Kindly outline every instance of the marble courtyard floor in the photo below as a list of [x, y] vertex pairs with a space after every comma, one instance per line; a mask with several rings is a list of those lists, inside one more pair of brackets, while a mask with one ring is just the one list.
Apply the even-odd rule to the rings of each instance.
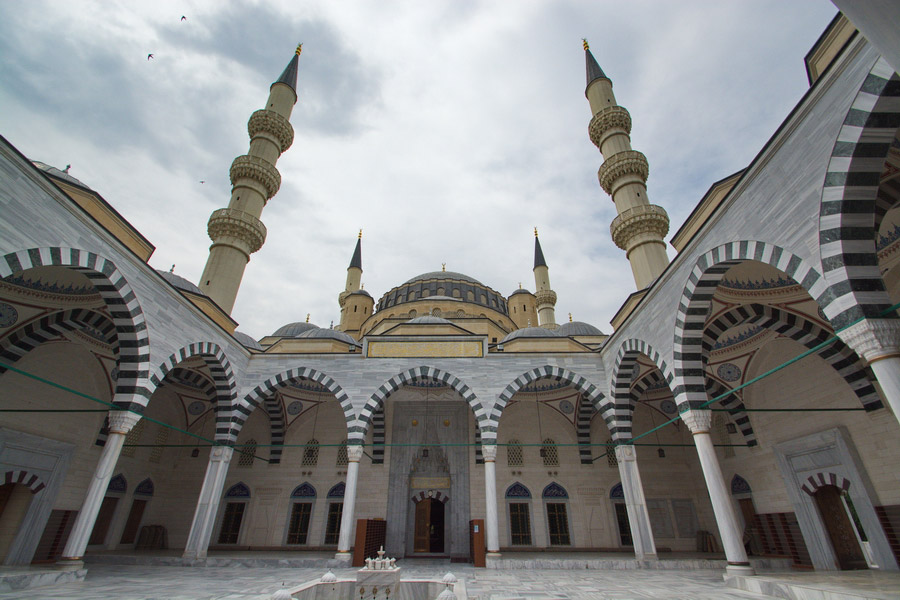
[[[706, 600], [758, 599], [774, 597], [727, 587], [721, 569], [680, 570], [674, 569], [611, 570], [511, 569], [476, 569], [470, 565], [441, 560], [403, 559], [403, 578], [440, 578], [450, 570], [464, 583], [468, 599], [474, 600], [595, 600], [663, 599]], [[276, 567], [195, 567], [125, 564], [87, 563], [88, 573], [82, 581], [0, 593], [0, 599], [96, 600], [268, 600], [283, 586], [293, 588], [321, 577], [327, 569], [323, 567], [280, 568]], [[883, 600], [900, 598], [900, 574], [867, 572], [826, 573], [778, 571], [759, 575], [769, 591], [788, 581], [799, 594], [795, 597], [833, 600], [850, 597]], [[331, 569], [341, 579], [355, 577], [355, 568]]]

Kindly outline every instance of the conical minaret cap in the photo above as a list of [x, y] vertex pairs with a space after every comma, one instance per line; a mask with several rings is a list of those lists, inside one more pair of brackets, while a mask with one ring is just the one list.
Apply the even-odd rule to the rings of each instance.
[[584, 45], [586, 65], [586, 86], [588, 86], [594, 81], [601, 78], [608, 79], [608, 78], [599, 65], [590, 50], [585, 40]]
[[361, 236], [357, 241], [353, 255], [348, 268], [357, 268], [362, 270], [361, 255]]
[[539, 240], [537, 236], [537, 231], [535, 228], [535, 238], [534, 261], [534, 268], [542, 267], [547, 267], [547, 264], [545, 260]]
[[296, 93], [296, 88], [298, 69], [299, 57], [301, 53], [302, 45], [301, 43], [297, 48], [296, 52], [278, 79], [272, 84], [274, 85], [278, 83], [286, 84]]

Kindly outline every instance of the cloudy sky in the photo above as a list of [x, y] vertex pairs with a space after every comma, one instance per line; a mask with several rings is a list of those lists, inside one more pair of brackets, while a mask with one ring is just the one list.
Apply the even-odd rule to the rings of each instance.
[[359, 228], [363, 229], [363, 284], [375, 298], [417, 274], [442, 268], [468, 274], [507, 296], [521, 284], [533, 291], [533, 227], [537, 225], [557, 297], [557, 321], [569, 314], [610, 332], [609, 320], [635, 286], [625, 254], [613, 245], [608, 230], [615, 208], [595, 178], [603, 158], [589, 140], [582, 37], [586, 39], [633, 119], [632, 146], [649, 157], [649, 199], [669, 211], [673, 234], [712, 183], [748, 165], [808, 87], [802, 58], [837, 12], [829, 1], [511, 1], [229, 2], [20, 2], [0, 1], [0, 133], [28, 157], [62, 168], [101, 194], [157, 247], [150, 264], [198, 281], [209, 251], [205, 225], [211, 212], [226, 205], [230, 196], [229, 167], [234, 157], [248, 151], [246, 120], [259, 108], [299, 42], [304, 42], [294, 114], [295, 143], [277, 162], [284, 183], [263, 213], [268, 240], [248, 265], [233, 314], [243, 331], [258, 339], [291, 321], [306, 319], [325, 327], [339, 319], [338, 299]]

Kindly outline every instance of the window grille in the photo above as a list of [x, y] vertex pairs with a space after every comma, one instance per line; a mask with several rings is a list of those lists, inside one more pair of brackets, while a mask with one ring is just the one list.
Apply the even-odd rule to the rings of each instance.
[[523, 545], [528, 546], [532, 544], [530, 530], [530, 520], [528, 507], [528, 503], [509, 503], [511, 540], [512, 545]]
[[245, 502], [229, 502], [226, 505], [222, 521], [222, 525], [218, 541], [219, 544], [233, 544], [237, 543], [243, 515], [246, 504]]
[[319, 452], [319, 442], [315, 439], [310, 439], [305, 446], [302, 462], [302, 466], [311, 466], [313, 467], [317, 465]]
[[566, 504], [562, 503], [547, 503], [547, 514], [551, 545], [570, 545], [569, 531], [568, 528]]
[[541, 449], [541, 454], [543, 458], [543, 462], [544, 466], [559, 466], [558, 452], [554, 440], [550, 438], [543, 439], [543, 445]]
[[348, 459], [347, 442], [345, 439], [338, 448], [338, 452], [336, 462], [336, 467], [344, 467], [348, 465], [349, 460]]
[[524, 462], [523, 457], [523, 450], [520, 442], [516, 438], [508, 441], [507, 452], [507, 463], [509, 467], [518, 467], [523, 466]]
[[326, 527], [326, 533], [324, 543], [326, 545], [337, 545], [339, 537], [343, 502], [334, 502], [329, 505]]
[[607, 458], [608, 466], [611, 468], [618, 468], [618, 462], [615, 451], [616, 447], [611, 438], [606, 441]]
[[133, 445], [140, 443], [140, 439], [145, 425], [145, 420], [139, 420], [125, 437], [124, 445], [120, 454], [127, 457], [133, 457], [137, 447]]
[[308, 502], [299, 502], [293, 504], [289, 524], [287, 544], [306, 544], [308, 535], [312, 507], [312, 503]]
[[151, 450], [149, 462], [154, 463], [159, 463], [169, 434], [169, 429], [161, 426], [157, 430], [155, 445]]
[[257, 441], [251, 438], [238, 448], [237, 449], [239, 453], [238, 467], [252, 467], [255, 459], [257, 448]]

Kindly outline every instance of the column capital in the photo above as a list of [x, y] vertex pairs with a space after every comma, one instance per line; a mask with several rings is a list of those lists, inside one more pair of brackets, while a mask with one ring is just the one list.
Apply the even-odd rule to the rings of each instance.
[[108, 415], [109, 427], [111, 433], [126, 434], [134, 427], [141, 418], [141, 415], [127, 410], [111, 410]]
[[692, 409], [680, 414], [681, 418], [689, 428], [693, 434], [704, 433], [709, 433], [712, 419], [712, 411], [703, 409]]
[[617, 445], [614, 450], [616, 458], [619, 463], [636, 461], [636, 454], [634, 446], [630, 445], [626, 445]]
[[218, 462], [229, 463], [235, 450], [229, 446], [213, 446], [210, 450], [210, 462]]
[[363, 456], [364, 446], [356, 444], [352, 445], [348, 444], [347, 451], [348, 461], [353, 462], [359, 462]]
[[838, 337], [870, 363], [887, 357], [900, 355], [900, 319], [879, 319], [867, 318], [837, 333]]
[[497, 454], [497, 444], [482, 444], [482, 453], [483, 457], [486, 462], [495, 462]]

